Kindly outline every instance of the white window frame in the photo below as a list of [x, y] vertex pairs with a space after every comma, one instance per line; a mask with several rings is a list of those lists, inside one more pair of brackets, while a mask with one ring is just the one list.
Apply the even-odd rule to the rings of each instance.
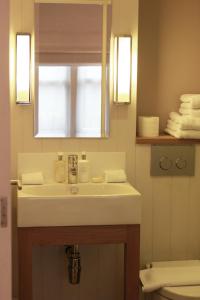
[[[102, 59], [101, 63], [102, 69], [101, 93], [101, 138], [105, 138], [108, 137], [108, 113], [106, 110], [108, 106], [107, 104], [107, 100], [106, 100], [108, 95], [107, 90], [107, 36], [107, 21], [108, 9], [108, 5], [111, 5], [112, 1], [113, 0], [56, 0], [56, 3], [77, 4], [91, 4], [102, 5], [103, 11], [102, 33]], [[34, 0], [35, 3], [55, 3], [55, 0]], [[38, 128], [38, 125], [35, 126], [36, 132], [35, 137], [37, 137]], [[38, 124], [38, 116], [35, 116], [35, 124]], [[36, 83], [38, 79], [36, 75]], [[72, 136], [70, 137], [74, 137], [76, 136]]]
[[[35, 115], [37, 116], [37, 120], [35, 120], [37, 125], [35, 135], [35, 137], [40, 138], [62, 138], [60, 137], [66, 138], [71, 137], [80, 138], [84, 138], [80, 136], [77, 136], [76, 123], [77, 117], [76, 113], [77, 101], [77, 91], [78, 85], [77, 87], [78, 71], [78, 67], [83, 66], [99, 66], [103, 67], [101, 63], [91, 63], [59, 64], [50, 64], [40, 63], [42, 64], [38, 64], [37, 72], [37, 76], [38, 80], [36, 81], [39, 85], [39, 69], [40, 66], [44, 66], [48, 67], [49, 66], [53, 66], [57, 67], [58, 66], [69, 67], [71, 68], [70, 89], [70, 96], [69, 111], [70, 111], [68, 116], [67, 117], [67, 122], [69, 125], [69, 130], [66, 130], [66, 135], [62, 136], [49, 135], [48, 137], [39, 132], [38, 123], [38, 118], [39, 112], [38, 114], [39, 106], [39, 86], [37, 88], [38, 93], [37, 94], [37, 99], [36, 103], [37, 103], [36, 109], [37, 113]], [[91, 136], [91, 138], [98, 138], [101, 136]], [[100, 123], [102, 123], [102, 113], [101, 116]]]

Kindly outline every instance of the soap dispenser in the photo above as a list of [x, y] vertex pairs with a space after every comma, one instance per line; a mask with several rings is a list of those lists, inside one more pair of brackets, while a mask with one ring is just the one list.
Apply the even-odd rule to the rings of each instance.
[[90, 176], [90, 165], [88, 160], [87, 159], [86, 154], [87, 153], [83, 152], [82, 151], [81, 158], [78, 163], [78, 174], [79, 182], [81, 183], [85, 183], [89, 182]]
[[58, 157], [55, 163], [55, 181], [59, 183], [61, 183], [65, 182], [66, 178], [66, 164], [64, 158], [64, 156], [62, 152], [58, 152]]

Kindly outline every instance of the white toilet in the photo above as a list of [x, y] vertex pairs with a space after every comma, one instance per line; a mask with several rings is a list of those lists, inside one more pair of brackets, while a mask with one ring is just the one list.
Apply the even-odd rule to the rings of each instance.
[[157, 292], [153, 294], [153, 300], [191, 300], [198, 299], [200, 300], [200, 286], [187, 286], [183, 287], [166, 287], [161, 289]]
[[[191, 300], [198, 299], [200, 300], [200, 285], [196, 285], [198, 286], [190, 286], [170, 287], [164, 287], [153, 293], [153, 295], [152, 300]], [[152, 263], [153, 268], [154, 267], [163, 267], [189, 266], [196, 266], [200, 265], [200, 261], [199, 260], [195, 260], [191, 261], [192, 260], [188, 261], [183, 261], [163, 262], [158, 262]]]

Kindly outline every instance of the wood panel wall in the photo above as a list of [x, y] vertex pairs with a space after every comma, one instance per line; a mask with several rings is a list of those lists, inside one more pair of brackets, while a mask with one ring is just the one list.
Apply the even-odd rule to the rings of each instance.
[[143, 266], [147, 263], [153, 261], [166, 260], [199, 259], [200, 255], [200, 189], [200, 146], [196, 146], [195, 177], [150, 177], [150, 160], [151, 146], [147, 145], [136, 145], [136, 188], [142, 193], [142, 213], [141, 236], [141, 265]]

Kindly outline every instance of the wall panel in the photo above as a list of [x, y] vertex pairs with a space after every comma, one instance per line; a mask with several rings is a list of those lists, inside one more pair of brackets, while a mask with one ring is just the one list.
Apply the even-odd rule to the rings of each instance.
[[146, 263], [151, 261], [170, 260], [199, 259], [200, 253], [200, 234], [199, 236], [200, 220], [199, 216], [200, 210], [200, 190], [199, 186], [200, 178], [200, 146], [196, 146], [195, 176], [191, 177], [150, 177], [150, 154], [151, 146], [147, 145], [136, 145], [136, 188], [142, 193], [142, 206], [141, 243], [141, 265], [144, 267]]

